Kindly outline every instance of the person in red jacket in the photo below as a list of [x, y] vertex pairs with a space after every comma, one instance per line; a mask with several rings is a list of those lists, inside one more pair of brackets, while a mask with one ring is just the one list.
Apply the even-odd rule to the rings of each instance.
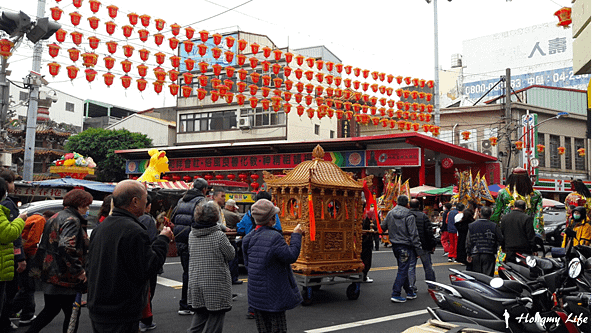
[[20, 326], [25, 325], [24, 320], [32, 321], [35, 317], [34, 313], [36, 308], [34, 295], [35, 291], [35, 280], [29, 276], [29, 272], [33, 263], [32, 260], [36, 253], [41, 236], [43, 232], [46, 221], [56, 213], [52, 211], [45, 211], [42, 215], [36, 214], [28, 217], [25, 222], [25, 226], [22, 235], [23, 247], [26, 259], [26, 270], [18, 275], [18, 281], [19, 289], [13, 300], [10, 313], [13, 314], [21, 313], [21, 319]]

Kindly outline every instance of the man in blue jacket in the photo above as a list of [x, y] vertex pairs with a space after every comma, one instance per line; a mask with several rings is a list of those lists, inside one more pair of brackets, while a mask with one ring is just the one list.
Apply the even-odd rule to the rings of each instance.
[[499, 226], [490, 220], [493, 210], [489, 207], [483, 206], [480, 213], [481, 218], [469, 224], [469, 226], [466, 243], [467, 249], [467, 261], [472, 263], [473, 267], [473, 271], [485, 274], [494, 277], [495, 262], [498, 246], [505, 242]]

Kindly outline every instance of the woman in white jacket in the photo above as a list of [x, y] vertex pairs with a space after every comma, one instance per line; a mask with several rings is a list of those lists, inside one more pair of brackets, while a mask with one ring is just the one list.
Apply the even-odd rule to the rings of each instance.
[[189, 268], [188, 303], [195, 313], [188, 332], [200, 332], [211, 333], [222, 332], [224, 321], [225, 313], [232, 309], [232, 282], [228, 262], [234, 258], [235, 250], [224, 233], [217, 224], [220, 217], [220, 209], [213, 201], [197, 206], [194, 212], [194, 221], [189, 238], [189, 251], [190, 255]]

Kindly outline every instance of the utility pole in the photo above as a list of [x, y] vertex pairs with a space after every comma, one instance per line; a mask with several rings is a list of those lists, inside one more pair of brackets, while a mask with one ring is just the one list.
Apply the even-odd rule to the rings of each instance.
[[[23, 179], [26, 181], [32, 181], [33, 177], [35, 142], [39, 89], [40, 84], [38, 80], [34, 80], [33, 79], [30, 73], [30, 78], [31, 88], [29, 98], [29, 102], [27, 114], [27, 121], [26, 136], [24, 158]], [[32, 71], [39, 73], [41, 69], [41, 57], [43, 49], [43, 41], [40, 40], [35, 43], [32, 67]], [[37, 17], [38, 19], [44, 17], [46, 0], [38, 0]]]
[[505, 89], [505, 111], [506, 133], [507, 133], [506, 142], [508, 154], [506, 162], [506, 173], [505, 177], [508, 177], [510, 171], [511, 151], [512, 150], [511, 145], [512, 123], [511, 100], [511, 73], [510, 68], [506, 68]]
[[7, 80], [7, 74], [8, 70], [6, 69], [8, 65], [7, 57], [0, 57], [0, 63], [1, 61], [0, 68], [0, 126], [7, 122], [6, 118], [8, 117], [9, 97], [9, 84]]
[[[440, 95], [439, 86], [439, 66], [438, 43], [438, 28], [437, 5], [437, 0], [433, 0], [434, 12], [434, 80], [434, 125], [440, 126], [440, 110], [439, 93]], [[435, 186], [439, 188], [441, 187], [441, 162], [440, 153], [436, 151], [434, 155], [435, 169]]]

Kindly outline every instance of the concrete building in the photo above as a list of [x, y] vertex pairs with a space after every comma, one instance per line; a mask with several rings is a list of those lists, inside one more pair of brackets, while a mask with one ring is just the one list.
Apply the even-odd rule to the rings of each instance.
[[114, 123], [105, 128], [109, 130], [114, 130], [125, 129], [131, 132], [139, 133], [147, 135], [152, 141], [152, 146], [173, 146], [176, 139], [176, 126], [174, 121], [169, 121], [148, 115], [146, 114], [151, 111], [145, 113], [143, 111], [139, 113], [133, 114]]
[[[263, 51], [254, 54], [250, 52], [250, 46], [255, 43], [262, 48], [267, 47], [273, 50], [278, 49], [267, 36], [238, 31], [232, 33], [222, 34], [224, 39], [231, 37], [235, 38], [235, 43], [230, 50], [237, 54], [243, 54], [247, 60], [243, 66], [239, 65], [237, 55], [229, 63], [223, 55], [216, 59], [209, 53], [200, 57], [197, 48], [203, 42], [196, 40], [192, 52], [186, 52], [182, 43], [178, 52], [181, 59], [179, 85], [191, 87], [193, 94], [186, 98], [181, 88], [177, 101], [177, 136], [176, 145], [208, 144], [212, 143], [281, 140], [300, 141], [337, 137], [338, 124], [336, 118], [309, 118], [308, 113], [309, 108], [304, 100], [306, 92], [303, 87], [309, 85], [318, 86], [316, 80], [309, 81], [304, 78], [298, 79], [294, 78], [293, 86], [288, 89], [280, 83], [276, 85], [275, 80], [284, 81], [288, 79], [284, 74], [284, 67], [290, 66], [292, 75], [298, 69], [305, 71], [310, 70], [306, 63], [299, 65], [295, 61], [287, 64], [284, 57], [276, 61], [273, 53], [265, 59]], [[283, 52], [290, 52], [319, 60], [341, 63], [339, 59], [324, 46], [293, 50], [278, 48]], [[272, 100], [277, 90], [284, 90], [300, 97], [300, 103], [293, 98], [287, 102], [281, 99], [281, 105], [288, 103], [292, 106], [287, 114], [282, 106], [276, 111], [272, 104], [266, 110], [261, 103], [262, 99]], [[231, 86], [231, 102], [227, 102], [226, 95], [217, 95], [218, 85], [227, 84]], [[194, 60], [194, 68], [188, 71], [192, 78], [187, 85], [183, 75], [187, 69], [183, 61], [189, 59]], [[208, 63], [208, 70], [204, 73], [206, 84], [199, 83], [198, 77], [203, 75], [198, 66], [201, 61]], [[242, 51], [238, 51], [238, 42], [241, 38], [246, 41], [248, 46]], [[195, 94], [198, 89], [205, 90], [207, 96], [200, 100]], [[204, 44], [210, 49], [215, 47], [211, 36]], [[217, 76], [212, 65], [219, 64], [223, 70]], [[243, 95], [245, 100], [243, 104], [238, 104], [235, 95]], [[249, 64], [252, 57], [258, 59], [257, 66], [253, 67]], [[252, 108], [250, 104], [250, 99], [258, 99], [257, 107]], [[246, 79], [240, 79], [240, 68], [247, 72]], [[252, 86], [258, 87], [258, 93], [248, 94]], [[276, 75], [272, 67], [276, 64], [282, 68]], [[233, 76], [227, 75], [226, 67], [233, 67]], [[298, 114], [298, 105], [307, 110], [302, 115]], [[243, 83], [244, 90], [238, 90], [238, 83]], [[263, 68], [263, 61], [268, 61], [268, 69]], [[263, 80], [264, 76], [269, 82], [265, 86]], [[263, 88], [267, 88], [268, 92], [264, 93]], [[336, 75], [334, 71], [326, 73]], [[212, 82], [220, 79], [220, 83]]]

